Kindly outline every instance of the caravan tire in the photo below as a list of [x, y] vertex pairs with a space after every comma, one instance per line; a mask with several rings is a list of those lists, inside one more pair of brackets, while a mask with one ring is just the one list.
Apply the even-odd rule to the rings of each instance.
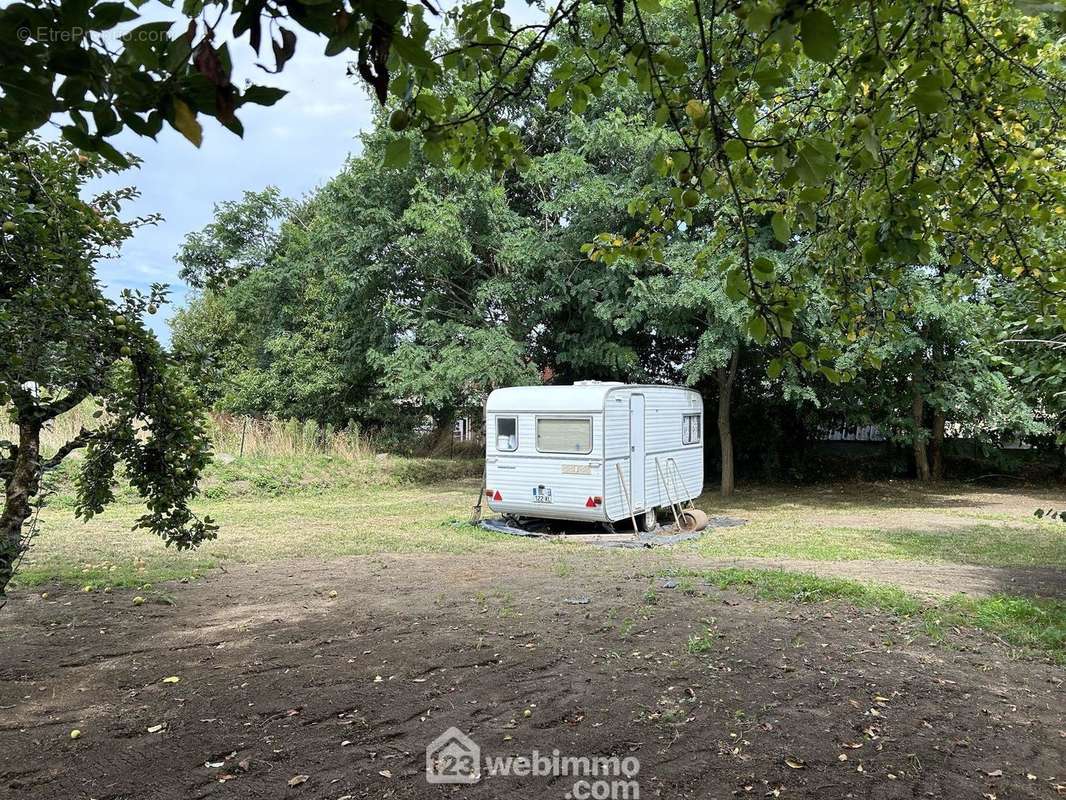
[[655, 508], [650, 508], [636, 516], [639, 529], [644, 532], [650, 532], [655, 530], [658, 526]]

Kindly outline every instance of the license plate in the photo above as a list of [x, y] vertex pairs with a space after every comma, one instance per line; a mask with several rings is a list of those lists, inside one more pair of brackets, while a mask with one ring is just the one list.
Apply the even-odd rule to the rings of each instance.
[[552, 489], [543, 486], [539, 486], [532, 489], [534, 503], [548, 504], [552, 504]]

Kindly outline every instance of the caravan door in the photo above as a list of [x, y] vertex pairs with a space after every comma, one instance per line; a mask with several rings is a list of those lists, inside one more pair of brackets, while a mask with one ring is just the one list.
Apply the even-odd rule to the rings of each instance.
[[630, 477], [633, 512], [642, 511], [645, 507], [645, 463], [646, 457], [645, 434], [645, 395], [633, 394], [630, 398]]

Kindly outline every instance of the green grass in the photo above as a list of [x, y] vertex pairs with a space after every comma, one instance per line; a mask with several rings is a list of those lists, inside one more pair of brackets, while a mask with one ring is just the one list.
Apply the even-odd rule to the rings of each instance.
[[957, 596], [951, 598], [929, 615], [945, 626], [972, 625], [996, 635], [1013, 645], [1048, 652], [1059, 663], [1066, 664], [1066, 601], [1053, 599], [1000, 596], [979, 599]]
[[[388, 456], [354, 459], [325, 456], [251, 458], [213, 464], [206, 473], [196, 511], [214, 516], [221, 525], [220, 537], [193, 551], [175, 552], [147, 533], [129, 531], [143, 508], [128, 486], [119, 487], [117, 502], [89, 524], [73, 519], [72, 475], [76, 460], [58, 472], [52, 497], [42, 516], [43, 532], [26, 558], [17, 583], [33, 585], [56, 579], [71, 583], [122, 586], [198, 575], [229, 562], [246, 563], [284, 558], [323, 558], [380, 553], [457, 553], [542, 550], [542, 544], [449, 523], [469, 519], [478, 491], [481, 462], [467, 459], [413, 459]], [[924, 488], [904, 483], [801, 488], [745, 487], [727, 502], [709, 493], [698, 503], [712, 514], [730, 514], [751, 520], [746, 526], [710, 530], [701, 540], [676, 549], [716, 558], [751, 557], [827, 560], [900, 559], [1000, 566], [1043, 565], [1066, 567], [1066, 525], [1036, 519], [1031, 512], [1049, 492], [1002, 495], [959, 486]], [[562, 560], [556, 565], [562, 577], [572, 566]]]
[[1066, 525], [1032, 516], [1042, 500], [1063, 490], [1059, 487], [1002, 495], [956, 484], [922, 489], [913, 484], [888, 483], [795, 489], [779, 487], [746, 487], [728, 501], [708, 492], [696, 504], [713, 515], [725, 514], [750, 520], [746, 526], [716, 529], [688, 547], [708, 558], [744, 557], [819, 560], [876, 560], [933, 561], [992, 566], [1066, 566]]
[[861, 608], [875, 608], [892, 612], [902, 616], [909, 616], [922, 612], [923, 602], [895, 587], [872, 584], [865, 584], [840, 578], [824, 578], [801, 573], [772, 570], [727, 568], [699, 574], [704, 580], [720, 589], [734, 589], [742, 587], [752, 590], [755, 596], [761, 599], [807, 603], [816, 603], [831, 600], [844, 601]]
[[714, 637], [713, 632], [709, 631], [701, 635], [693, 635], [689, 637], [686, 647], [687, 652], [692, 655], [701, 655], [710, 652], [714, 646]]
[[[309, 455], [271, 458], [248, 458], [214, 462], [206, 469], [200, 482], [201, 502], [247, 499], [326, 495], [341, 492], [353, 493], [380, 486], [393, 487], [467, 485], [480, 480], [483, 466], [481, 461], [474, 459], [412, 458], [386, 455], [357, 459], [323, 455]], [[70, 459], [49, 476], [51, 494], [48, 504], [53, 508], [75, 508], [74, 477], [80, 467], [79, 459]], [[121, 479], [115, 493], [118, 503], [137, 504], [140, 500], [135, 490]], [[471, 505], [477, 488], [471, 490]]]
[[759, 599], [800, 603], [844, 602], [857, 607], [884, 611], [902, 618], [920, 619], [925, 631], [935, 638], [943, 639], [952, 627], [974, 627], [994, 634], [1009, 645], [1045, 654], [1058, 664], [1066, 664], [1066, 601], [1044, 598], [997, 596], [982, 598], [955, 596], [942, 601], [932, 601], [915, 597], [895, 587], [775, 570], [725, 568], [706, 572], [684, 572], [670, 571], [670, 575], [684, 574], [701, 578], [717, 588], [749, 591]]
[[1050, 526], [1029, 526], [1019, 531], [983, 524], [948, 530], [888, 530], [872, 528], [806, 526], [799, 522], [788, 526], [778, 523], [768, 524], [760, 520], [746, 527], [715, 530], [715, 535], [702, 538], [696, 548], [705, 557], [748, 557], [823, 560], [891, 560], [940, 561], [991, 566], [1025, 566], [1042, 565], [1066, 567], [1066, 531], [1059, 531]]
[[[524, 539], [488, 532], [467, 524], [480, 487], [481, 461], [464, 459], [354, 458], [309, 455], [300, 457], [238, 459], [210, 466], [194, 508], [220, 522], [219, 537], [195, 550], [179, 552], [163, 546], [153, 535], [129, 529], [144, 510], [128, 486], [120, 487], [116, 504], [86, 524], [73, 517], [72, 462], [55, 474], [50, 505], [41, 513], [41, 532], [24, 561], [15, 583], [30, 587], [54, 580], [89, 587], [141, 587], [146, 583], [196, 577], [221, 566], [303, 558], [318, 560], [385, 553], [483, 554], [505, 556], [521, 553], [542, 554], [561, 579], [612, 558], [647, 565], [650, 555], [640, 551], [592, 551], [582, 545]], [[887, 559], [1006, 566], [1066, 566], [1066, 525], [1032, 516], [1057, 489], [1001, 493], [959, 485], [927, 487], [896, 483], [791, 488], [745, 487], [727, 502], [710, 493], [697, 502], [710, 513], [743, 517], [751, 521], [743, 527], [713, 529], [699, 540], [660, 555], [697, 553], [714, 558], [753, 557], [824, 560]], [[683, 573], [677, 589], [684, 594], [696, 594], [695, 574], [722, 588], [746, 588], [762, 599], [807, 602], [839, 601], [919, 619], [934, 636], [957, 624], [978, 627], [1016, 646], [1044, 651], [1060, 661], [1066, 659], [1066, 602], [1012, 597], [958, 598], [937, 602], [921, 600], [893, 587], [765, 570], [720, 570], [708, 573]], [[654, 604], [659, 598], [650, 590], [645, 602]]]
[[[198, 513], [213, 516], [221, 527], [218, 537], [191, 551], [175, 551], [147, 532], [130, 530], [144, 510], [139, 504], [119, 501], [88, 523], [75, 519], [71, 509], [62, 504], [45, 507], [40, 516], [40, 530], [16, 577], [15, 585], [32, 586], [54, 580], [79, 585], [137, 586], [141, 584], [197, 576], [221, 565], [303, 558], [321, 559], [381, 553], [427, 553], [516, 552], [543, 548], [543, 543], [486, 531], [463, 522], [470, 519], [480, 483], [468, 481], [447, 485], [414, 485], [389, 479], [380, 483], [307, 493], [218, 499], [205, 498], [194, 505]], [[553, 543], [553, 553], [563, 554], [572, 546]]]

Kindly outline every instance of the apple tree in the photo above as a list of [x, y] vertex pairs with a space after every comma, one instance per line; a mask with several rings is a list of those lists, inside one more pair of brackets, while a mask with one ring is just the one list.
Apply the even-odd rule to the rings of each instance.
[[[126, 222], [119, 217], [123, 201], [136, 195], [132, 188], [108, 192], [85, 201], [80, 194], [87, 181], [115, 168], [64, 143], [46, 143], [28, 135], [11, 144], [4, 137], [0, 152], [0, 402], [18, 433], [17, 441], [0, 441], [0, 478], [4, 491], [0, 528], [0, 600], [28, 543], [24, 526], [39, 498], [42, 476], [76, 450], [86, 449], [76, 478], [77, 514], [85, 520], [100, 512], [112, 500], [116, 471], [121, 466], [148, 506], [136, 524], [179, 548], [189, 548], [216, 534], [211, 518], [198, 518], [188, 506], [209, 453], [202, 409], [176, 375], [173, 363], [142, 320], [165, 300], [165, 288], [155, 285], [148, 294], [126, 291], [118, 303], [103, 296], [94, 266], [128, 238], [137, 225], [155, 222], [148, 217]], [[42, 453], [41, 432], [52, 420], [92, 397], [101, 407], [96, 425], [82, 430], [53, 453]]]

